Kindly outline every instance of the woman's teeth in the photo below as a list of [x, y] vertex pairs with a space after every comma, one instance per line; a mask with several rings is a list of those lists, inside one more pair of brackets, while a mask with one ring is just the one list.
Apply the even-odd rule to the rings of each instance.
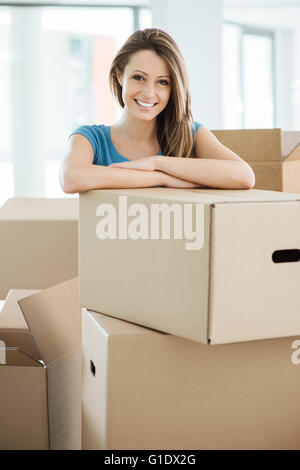
[[157, 104], [155, 103], [145, 103], [136, 99], [135, 102], [136, 100], [137, 104], [145, 108], [152, 108]]

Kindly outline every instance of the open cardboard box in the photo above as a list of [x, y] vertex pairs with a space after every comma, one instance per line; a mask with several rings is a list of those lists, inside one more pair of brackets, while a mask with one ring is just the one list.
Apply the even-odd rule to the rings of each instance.
[[300, 193], [300, 131], [281, 131], [281, 129], [245, 129], [241, 130], [216, 130], [212, 131], [221, 143], [236, 153], [247, 162], [252, 168], [255, 174], [256, 180], [255, 189], [259, 189], [277, 191], [282, 191], [292, 193]]
[[[79, 240], [79, 271], [80, 303], [82, 307], [141, 325], [203, 343], [220, 344], [289, 336], [300, 334], [299, 314], [300, 310], [299, 282], [300, 276], [300, 194], [253, 190], [236, 191], [222, 190], [185, 190], [165, 188], [151, 188], [147, 189], [93, 190], [80, 195]], [[193, 222], [193, 237], [187, 237], [185, 230]], [[184, 228], [180, 238], [174, 229]], [[159, 208], [165, 217], [156, 218]], [[173, 206], [175, 217], [169, 217]], [[170, 231], [165, 230], [163, 237], [163, 227], [169, 226]]]
[[47, 376], [48, 404], [50, 439], [50, 449], [55, 450], [75, 450], [81, 448], [81, 310], [78, 304], [78, 279], [74, 278], [18, 301], [32, 335], [39, 349], [46, 366]]
[[[78, 305], [78, 279], [74, 278], [42, 291], [10, 291], [0, 316], [0, 338], [6, 346], [16, 346], [20, 349], [15, 351], [6, 350], [5, 364], [0, 366], [0, 371], [6, 386], [0, 388], [0, 410], [1, 416], [0, 447], [4, 449], [45, 449], [62, 450], [81, 449], [81, 310]], [[17, 368], [16, 359], [21, 363]]]
[[17, 198], [8, 199], [0, 209], [0, 257], [1, 261], [0, 272], [0, 298], [5, 298], [10, 289], [43, 289], [62, 282], [78, 275], [77, 254], [78, 198], [49, 199], [45, 198]]
[[28, 330], [26, 323], [16, 300], [37, 292], [33, 290], [10, 290], [7, 296], [0, 315], [0, 414], [1, 418], [0, 435], [0, 450], [16, 450], [20, 449], [43, 450], [48, 449], [49, 445], [48, 436], [48, 417], [47, 398], [46, 369], [43, 363], [39, 352], [33, 339]]

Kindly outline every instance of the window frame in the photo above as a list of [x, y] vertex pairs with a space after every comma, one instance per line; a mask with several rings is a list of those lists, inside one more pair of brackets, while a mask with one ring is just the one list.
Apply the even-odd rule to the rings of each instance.
[[240, 30], [238, 47], [239, 51], [239, 83], [241, 95], [241, 100], [243, 104], [243, 108], [241, 120], [242, 128], [245, 129], [245, 117], [246, 113], [245, 102], [244, 74], [243, 74], [245, 59], [243, 52], [243, 41], [245, 35], [250, 35], [264, 37], [271, 39], [271, 66], [272, 88], [273, 115], [272, 124], [274, 128], [277, 121], [276, 91], [276, 62], [275, 39], [275, 32], [271, 30], [266, 29], [240, 23], [232, 21], [224, 21], [222, 25], [230, 25], [234, 26], [239, 27]]

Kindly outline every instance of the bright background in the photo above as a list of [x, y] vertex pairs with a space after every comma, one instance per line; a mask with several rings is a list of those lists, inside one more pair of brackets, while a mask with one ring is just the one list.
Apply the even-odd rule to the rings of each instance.
[[89, 2], [74, 0], [70, 6], [67, 1], [41, 2], [0, 2], [0, 206], [9, 197], [18, 196], [41, 197], [75, 197], [63, 193], [59, 186], [58, 167], [68, 148], [68, 137], [74, 128], [82, 124], [111, 124], [119, 118], [120, 110], [109, 91], [108, 73], [113, 56], [130, 34], [137, 29], [154, 26], [164, 29], [174, 37], [183, 52], [189, 70], [194, 118], [211, 129], [264, 128], [280, 127], [286, 130], [300, 130], [300, 63], [298, 58], [300, 42], [300, 1], [211, 0], [158, 0]]

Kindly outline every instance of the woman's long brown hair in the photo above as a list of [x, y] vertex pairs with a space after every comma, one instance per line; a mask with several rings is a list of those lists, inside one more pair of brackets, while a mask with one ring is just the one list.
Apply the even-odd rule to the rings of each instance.
[[122, 88], [118, 81], [116, 73], [118, 69], [122, 75], [132, 54], [142, 50], [151, 50], [164, 59], [169, 69], [171, 76], [171, 92], [169, 101], [166, 107], [157, 117], [157, 138], [163, 155], [178, 157], [194, 157], [194, 143], [195, 127], [191, 109], [191, 99], [189, 89], [189, 81], [184, 59], [175, 41], [165, 32], [159, 29], [149, 28], [150, 29], [139, 30], [131, 35], [116, 55], [111, 66], [109, 77], [110, 89], [123, 109], [125, 105], [122, 98]]

